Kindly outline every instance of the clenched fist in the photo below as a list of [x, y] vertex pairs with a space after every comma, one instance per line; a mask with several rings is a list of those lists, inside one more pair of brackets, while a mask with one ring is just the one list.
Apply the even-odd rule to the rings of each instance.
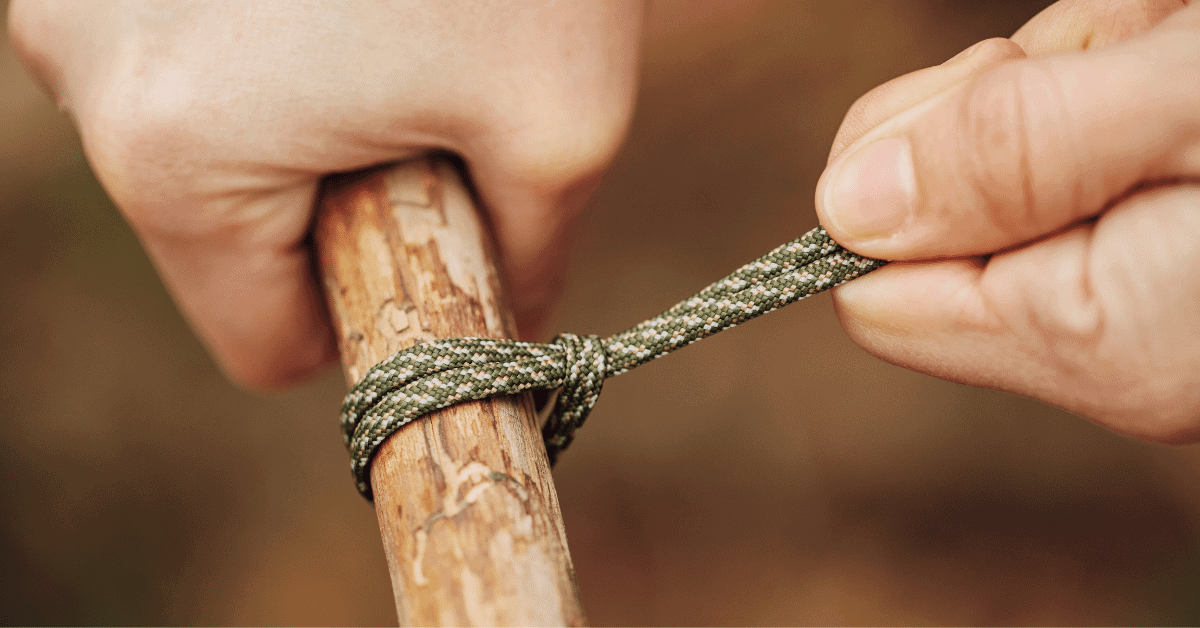
[[14, 0], [8, 17], [12, 38], [29, 66], [77, 123], [89, 161], [103, 186], [136, 230], [184, 312], [233, 378], [255, 386], [278, 385], [299, 379], [335, 358], [335, 348], [304, 244], [319, 180], [327, 173], [352, 170], [439, 149], [462, 155], [494, 223], [519, 325], [526, 334], [539, 326], [557, 290], [572, 223], [622, 140], [632, 109], [642, 14], [641, 0], [536, 2], [419, 0], [202, 2], [181, 0]]

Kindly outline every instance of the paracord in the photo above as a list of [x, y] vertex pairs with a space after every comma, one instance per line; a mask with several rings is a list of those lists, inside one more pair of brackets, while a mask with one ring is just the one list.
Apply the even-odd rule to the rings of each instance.
[[819, 227], [767, 254], [657, 316], [610, 338], [561, 334], [549, 344], [482, 338], [454, 338], [429, 341], [398, 352], [369, 370], [349, 392], [342, 407], [341, 424], [358, 490], [368, 499], [372, 498], [369, 476], [369, 463], [380, 445], [397, 429], [432, 411], [468, 401], [541, 389], [561, 389], [542, 432], [551, 465], [568, 445], [594, 405], [605, 380], [714, 334], [882, 267], [887, 262], [863, 257], [842, 248]]

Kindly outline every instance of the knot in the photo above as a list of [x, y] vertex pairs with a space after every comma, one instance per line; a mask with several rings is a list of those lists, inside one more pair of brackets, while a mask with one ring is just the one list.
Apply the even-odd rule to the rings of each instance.
[[551, 466], [555, 463], [558, 454], [570, 444], [573, 439], [575, 430], [583, 424], [600, 394], [604, 380], [607, 376], [608, 358], [603, 341], [597, 335], [581, 336], [562, 332], [550, 342], [563, 349], [564, 373], [561, 389], [556, 397], [554, 407], [543, 428], [543, 437]]
[[375, 452], [394, 431], [430, 412], [468, 401], [532, 391], [561, 389], [542, 431], [550, 464], [566, 448], [596, 402], [606, 377], [618, 375], [698, 340], [867, 273], [887, 263], [881, 260], [864, 258], [842, 248], [820, 227], [768, 253], [659, 315], [609, 339], [560, 333], [551, 345], [485, 338], [452, 338], [426, 342], [400, 351], [370, 369], [346, 396], [341, 419], [344, 439], [350, 451], [352, 472], [364, 497], [371, 498], [369, 467]]

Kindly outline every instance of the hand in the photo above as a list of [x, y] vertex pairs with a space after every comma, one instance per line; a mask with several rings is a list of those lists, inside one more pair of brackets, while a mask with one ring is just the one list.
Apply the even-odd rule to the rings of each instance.
[[984, 41], [949, 62], [894, 80], [862, 98], [849, 112], [817, 191], [818, 214], [832, 236], [854, 252], [899, 261], [835, 291], [837, 313], [853, 341], [889, 362], [954, 381], [1013, 392], [1048, 402], [1125, 434], [1166, 443], [1200, 440], [1200, 6], [1165, 0], [1065, 0], [1044, 11], [1012, 38]]
[[95, 174], [139, 235], [184, 312], [233, 378], [254, 386], [280, 385], [300, 379], [337, 357], [332, 336], [304, 243], [318, 183], [323, 175], [401, 159], [437, 148], [463, 156], [495, 226], [519, 327], [526, 336], [539, 328], [557, 291], [572, 223], [623, 137], [632, 110], [642, 9], [640, 0], [511, 5], [505, 2], [447, 2], [443, 0], [197, 3], [173, 0], [82, 2], [14, 0], [8, 17], [12, 38], [30, 67], [74, 118]]

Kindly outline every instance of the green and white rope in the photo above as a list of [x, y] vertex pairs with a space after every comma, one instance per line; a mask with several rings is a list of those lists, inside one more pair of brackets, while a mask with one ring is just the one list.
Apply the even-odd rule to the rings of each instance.
[[551, 465], [572, 440], [576, 429], [583, 423], [597, 399], [605, 380], [708, 336], [875, 270], [886, 263], [849, 252], [832, 240], [821, 226], [743, 267], [658, 316], [610, 338], [561, 334], [549, 344], [482, 338], [453, 338], [426, 342], [398, 352], [368, 371], [348, 394], [342, 407], [341, 424], [345, 442], [350, 451], [352, 471], [361, 494], [372, 499], [368, 467], [379, 446], [396, 430], [429, 412], [468, 401], [532, 390], [561, 389], [542, 432]]

